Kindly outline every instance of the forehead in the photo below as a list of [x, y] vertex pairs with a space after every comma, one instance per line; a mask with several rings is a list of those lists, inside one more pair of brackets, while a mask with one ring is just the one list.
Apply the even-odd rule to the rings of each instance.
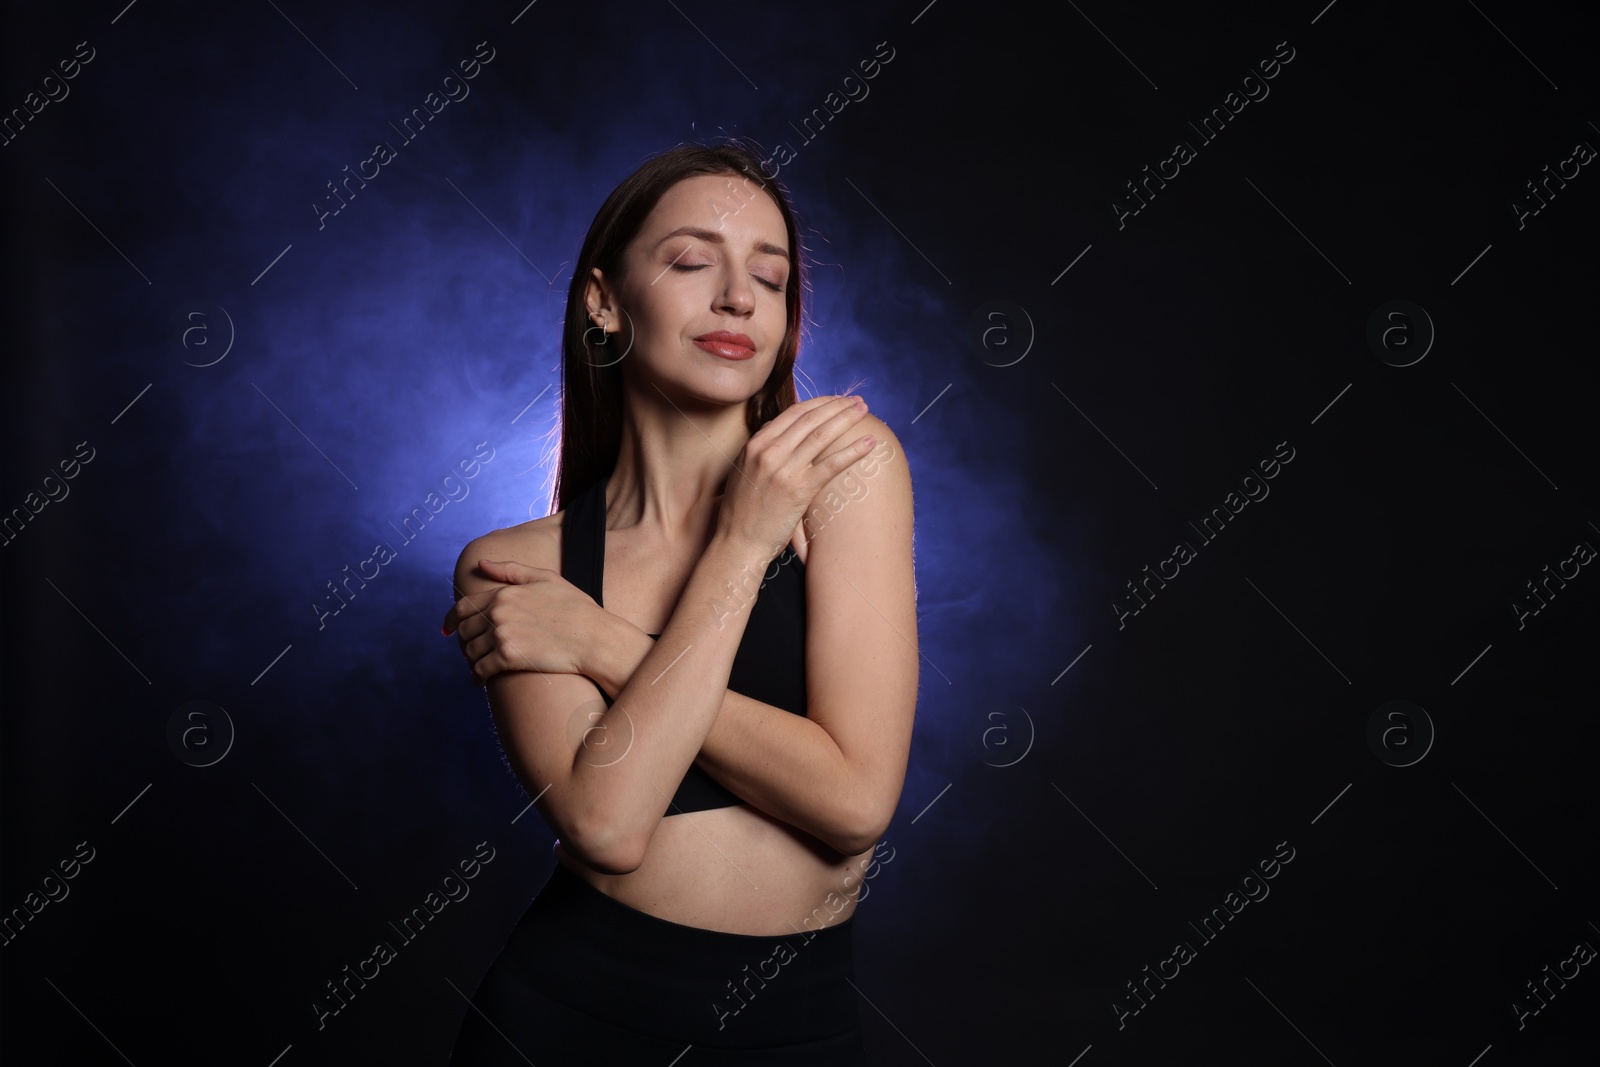
[[731, 242], [742, 244], [771, 243], [786, 247], [788, 243], [783, 217], [772, 197], [756, 182], [740, 174], [723, 173], [690, 176], [677, 182], [665, 192], [646, 221], [640, 236], [650, 241], [681, 227], [696, 227], [720, 232]]

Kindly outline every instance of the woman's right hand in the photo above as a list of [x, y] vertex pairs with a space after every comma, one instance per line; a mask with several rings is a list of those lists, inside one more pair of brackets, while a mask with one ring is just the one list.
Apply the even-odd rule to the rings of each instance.
[[874, 439], [867, 435], [839, 447], [868, 412], [865, 401], [857, 396], [824, 396], [791, 405], [753, 434], [735, 461], [735, 470], [730, 474], [718, 514], [718, 536], [765, 551], [767, 562], [780, 553], [819, 492], [837, 475], [869, 454]]

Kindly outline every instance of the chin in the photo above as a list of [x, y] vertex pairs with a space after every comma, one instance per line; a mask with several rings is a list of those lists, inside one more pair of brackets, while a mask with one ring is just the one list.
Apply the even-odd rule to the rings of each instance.
[[742, 382], [680, 381], [671, 382], [672, 388], [663, 388], [678, 403], [685, 402], [706, 407], [733, 407], [747, 404], [751, 398], [759, 394], [759, 387], [753, 389]]

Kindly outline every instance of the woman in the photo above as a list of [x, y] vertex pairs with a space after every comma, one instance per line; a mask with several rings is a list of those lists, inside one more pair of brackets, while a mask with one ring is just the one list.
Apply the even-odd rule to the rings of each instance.
[[793, 373], [803, 315], [800, 240], [787, 198], [742, 145], [682, 146], [650, 160], [611, 193], [589, 229], [568, 294], [564, 338], [562, 433], [553, 515], [473, 540], [454, 574], [460, 600], [447, 618], [487, 693], [503, 750], [557, 838], [557, 865], [478, 989], [456, 1044], [454, 1063], [739, 1063], [848, 1063], [862, 1047], [851, 948], [852, 915], [899, 797], [908, 757], [918, 677], [910, 477], [896, 437], [857, 397], [824, 396], [796, 403]]

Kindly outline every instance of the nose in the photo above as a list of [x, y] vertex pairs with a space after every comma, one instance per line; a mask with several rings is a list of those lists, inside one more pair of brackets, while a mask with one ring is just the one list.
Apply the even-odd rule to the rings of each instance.
[[717, 299], [717, 310], [739, 315], [748, 315], [753, 311], [755, 300], [751, 279], [741, 270], [730, 268], [725, 271], [724, 283]]

